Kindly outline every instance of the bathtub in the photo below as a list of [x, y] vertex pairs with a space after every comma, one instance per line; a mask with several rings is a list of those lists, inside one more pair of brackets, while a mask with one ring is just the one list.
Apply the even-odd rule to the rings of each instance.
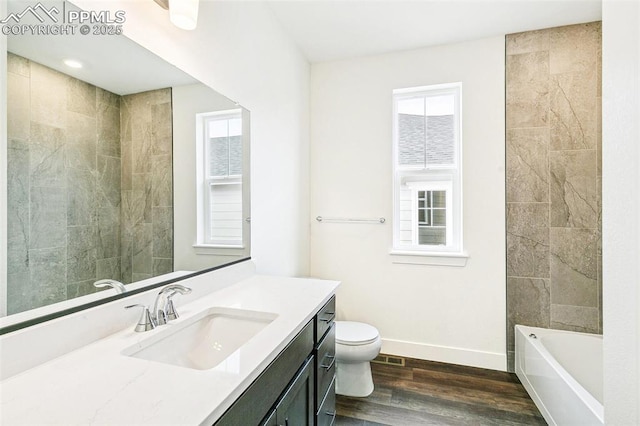
[[515, 330], [515, 342], [516, 346], [515, 365], [516, 374], [539, 409], [547, 422], [551, 425], [604, 425], [603, 390], [602, 336], [598, 335], [538, 328], [516, 325]]

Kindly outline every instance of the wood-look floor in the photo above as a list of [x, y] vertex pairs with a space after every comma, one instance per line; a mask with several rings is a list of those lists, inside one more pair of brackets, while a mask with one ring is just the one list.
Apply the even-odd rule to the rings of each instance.
[[337, 426], [411, 425], [546, 425], [545, 421], [521, 384], [515, 374], [476, 368], [406, 358], [405, 367], [400, 366], [372, 363], [373, 378], [375, 386], [374, 392], [368, 398], [356, 398], [337, 396]]

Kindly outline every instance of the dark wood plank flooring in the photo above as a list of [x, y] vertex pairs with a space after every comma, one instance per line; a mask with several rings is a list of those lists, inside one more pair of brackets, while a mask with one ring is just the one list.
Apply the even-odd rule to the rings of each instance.
[[337, 395], [337, 426], [423, 425], [546, 425], [545, 421], [515, 374], [470, 367], [406, 358], [405, 367], [400, 366], [372, 363], [372, 370], [375, 390], [368, 398], [355, 398]]

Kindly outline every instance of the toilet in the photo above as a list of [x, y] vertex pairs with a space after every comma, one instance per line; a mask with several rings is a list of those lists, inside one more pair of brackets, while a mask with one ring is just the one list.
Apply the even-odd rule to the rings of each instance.
[[370, 365], [370, 361], [377, 357], [381, 348], [381, 341], [378, 329], [366, 323], [347, 321], [336, 321], [336, 394], [355, 397], [365, 397], [371, 394], [374, 388]]

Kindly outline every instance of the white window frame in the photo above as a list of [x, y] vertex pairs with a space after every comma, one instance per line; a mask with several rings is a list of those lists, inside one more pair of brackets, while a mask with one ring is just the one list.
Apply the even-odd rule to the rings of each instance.
[[[467, 254], [463, 249], [462, 194], [462, 83], [443, 84], [393, 90], [393, 246], [390, 253], [402, 258], [394, 259], [394, 263], [411, 263], [462, 266], [466, 263]], [[455, 97], [454, 120], [454, 157], [452, 165], [423, 165], [401, 166], [399, 162], [399, 145], [398, 104], [400, 100], [427, 96], [437, 96], [452, 93]], [[418, 244], [418, 210], [417, 197], [418, 191], [438, 191], [445, 190], [447, 194], [446, 204], [447, 208], [446, 226], [447, 232], [446, 245], [434, 245]], [[409, 188], [412, 192], [412, 240], [411, 244], [402, 241], [400, 236], [401, 192]]]
[[196, 171], [197, 187], [196, 191], [197, 205], [197, 220], [196, 248], [227, 248], [240, 249], [244, 248], [242, 234], [239, 239], [230, 242], [217, 240], [211, 238], [211, 216], [210, 211], [211, 201], [210, 197], [211, 186], [222, 185], [239, 185], [241, 190], [243, 183], [242, 175], [231, 175], [218, 177], [210, 176], [209, 169], [209, 146], [208, 125], [210, 121], [242, 117], [242, 109], [228, 110], [196, 114]]

